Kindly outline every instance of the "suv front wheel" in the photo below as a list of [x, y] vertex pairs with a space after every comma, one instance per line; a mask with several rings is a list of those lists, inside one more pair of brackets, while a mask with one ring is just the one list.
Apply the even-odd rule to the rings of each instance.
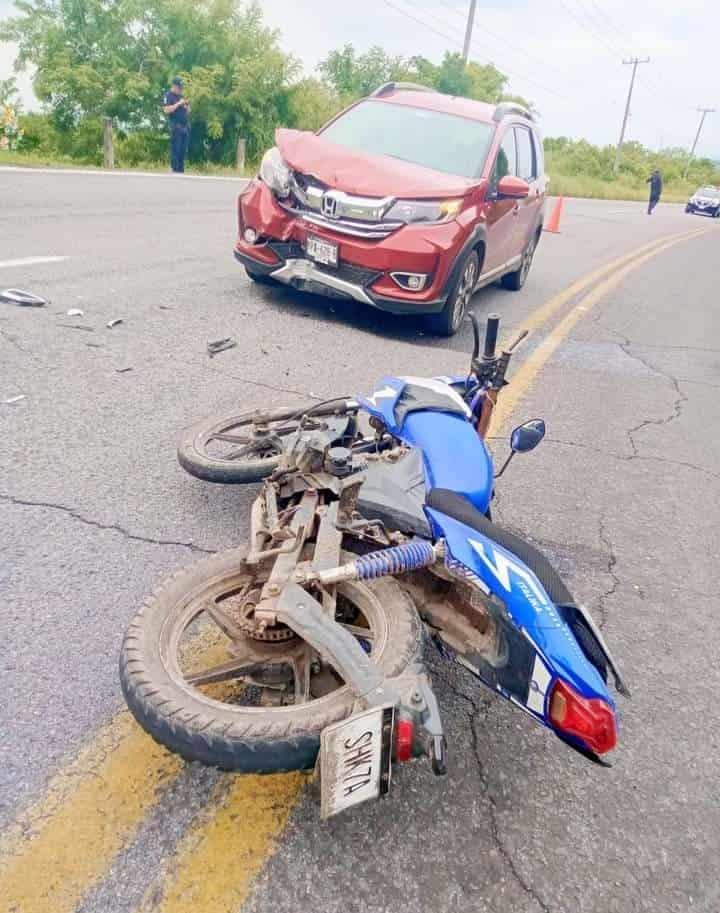
[[452, 336], [457, 332], [467, 312], [468, 306], [476, 287], [479, 271], [479, 260], [477, 252], [473, 250], [469, 253], [464, 261], [457, 280], [441, 312], [437, 314], [429, 315], [427, 319], [428, 326], [432, 332], [444, 336]]

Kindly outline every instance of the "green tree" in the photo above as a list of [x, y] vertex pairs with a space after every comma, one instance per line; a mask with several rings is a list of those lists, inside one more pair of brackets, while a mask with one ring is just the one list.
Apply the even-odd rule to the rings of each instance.
[[358, 55], [352, 44], [347, 44], [341, 49], [333, 51], [319, 65], [319, 71], [322, 77], [334, 90], [343, 101], [366, 96], [386, 82], [398, 80], [406, 80], [412, 76], [412, 68], [404, 58], [390, 56], [382, 48], [375, 46], [365, 53]]
[[21, 109], [16, 81], [14, 77], [7, 78], [9, 79], [0, 80], [0, 106], [12, 105], [18, 115]]
[[290, 88], [288, 95], [287, 109], [288, 113], [287, 124], [298, 129], [315, 131], [325, 123], [341, 109], [341, 103], [336, 92], [324, 83], [314, 78], [307, 78], [299, 81]]
[[231, 161], [238, 136], [246, 137], [251, 157], [272, 141], [273, 128], [287, 117], [288, 92], [298, 71], [298, 63], [279, 48], [277, 34], [264, 26], [258, 4], [241, 4], [234, 0], [49, 0], [17, 0], [18, 15], [0, 24], [0, 40], [15, 41], [20, 48], [16, 64], [20, 69], [30, 64], [37, 70], [33, 86], [59, 128], [74, 129], [84, 120], [112, 115], [123, 128], [159, 127], [164, 123], [160, 105], [162, 92], [173, 74], [183, 74], [192, 108], [192, 157]]

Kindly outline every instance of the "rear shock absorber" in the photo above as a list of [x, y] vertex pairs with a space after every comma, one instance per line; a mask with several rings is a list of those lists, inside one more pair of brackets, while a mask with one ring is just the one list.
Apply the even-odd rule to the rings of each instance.
[[369, 553], [341, 566], [313, 574], [312, 578], [325, 585], [333, 584], [346, 580], [369, 580], [384, 576], [390, 576], [424, 568], [433, 564], [444, 555], [444, 548], [442, 543], [433, 544], [424, 540], [418, 539], [401, 545]]

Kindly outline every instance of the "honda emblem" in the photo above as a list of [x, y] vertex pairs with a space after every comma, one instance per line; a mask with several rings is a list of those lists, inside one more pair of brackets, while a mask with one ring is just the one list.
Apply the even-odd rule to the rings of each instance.
[[333, 191], [328, 191], [323, 194], [322, 201], [322, 213], [326, 218], [333, 219], [338, 218], [339, 202], [340, 204], [339, 195]]

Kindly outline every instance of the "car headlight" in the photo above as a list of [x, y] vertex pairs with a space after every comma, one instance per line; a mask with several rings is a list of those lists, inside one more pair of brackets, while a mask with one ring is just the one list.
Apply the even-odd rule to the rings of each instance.
[[422, 201], [402, 200], [395, 203], [385, 215], [385, 219], [389, 221], [399, 221], [407, 223], [437, 223], [450, 221], [459, 212], [461, 205], [461, 201], [456, 199], [441, 201]]
[[260, 176], [264, 183], [280, 197], [285, 198], [289, 195], [291, 174], [290, 170], [283, 160], [278, 147], [273, 147], [265, 153], [260, 166]]

